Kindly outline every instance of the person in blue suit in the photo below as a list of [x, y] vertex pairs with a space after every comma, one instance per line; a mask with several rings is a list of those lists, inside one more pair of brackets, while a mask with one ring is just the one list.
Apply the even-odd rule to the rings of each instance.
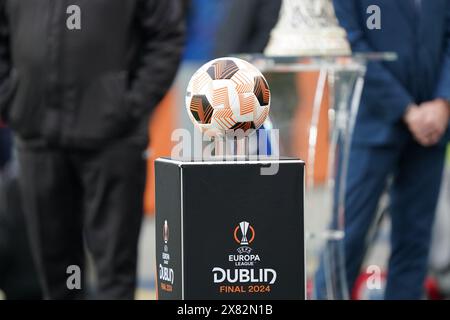
[[[388, 178], [393, 177], [390, 185], [391, 249], [385, 293], [385, 299], [420, 299], [424, 297], [424, 282], [426, 274], [432, 228], [440, 187], [444, 164], [445, 146], [448, 141], [448, 129], [450, 110], [450, 0], [334, 0], [336, 14], [340, 23], [346, 30], [354, 52], [394, 52], [399, 56], [395, 62], [374, 62], [369, 64], [365, 86], [353, 138], [346, 186], [345, 235], [344, 243], [346, 274], [349, 290], [353, 287], [362, 265], [365, 253], [368, 232], [374, 220], [379, 200], [387, 185]], [[367, 9], [372, 5], [378, 6], [381, 14], [381, 29], [370, 29], [367, 24], [370, 14]], [[323, 296], [324, 278], [320, 268], [316, 280], [317, 296]]]

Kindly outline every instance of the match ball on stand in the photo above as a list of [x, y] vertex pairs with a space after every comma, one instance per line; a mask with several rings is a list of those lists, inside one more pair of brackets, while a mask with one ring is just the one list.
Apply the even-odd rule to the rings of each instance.
[[219, 136], [230, 130], [242, 129], [247, 134], [261, 127], [269, 115], [271, 99], [269, 87], [265, 78], [259, 70], [251, 64], [241, 59], [227, 57], [210, 61], [201, 67], [192, 77], [187, 88], [186, 101], [186, 107], [190, 118], [196, 127], [209, 136]]

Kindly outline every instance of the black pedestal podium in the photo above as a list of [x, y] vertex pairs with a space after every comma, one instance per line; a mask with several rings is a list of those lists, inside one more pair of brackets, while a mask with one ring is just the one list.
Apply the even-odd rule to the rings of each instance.
[[156, 180], [156, 231], [157, 281], [158, 299], [208, 300], [215, 299], [305, 299], [304, 229], [303, 218], [304, 184], [304, 163], [296, 159], [212, 162], [159, 159], [155, 162]]

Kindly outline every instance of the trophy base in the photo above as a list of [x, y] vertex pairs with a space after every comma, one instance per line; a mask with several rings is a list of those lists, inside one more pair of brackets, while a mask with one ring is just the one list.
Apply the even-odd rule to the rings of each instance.
[[346, 32], [339, 29], [332, 31], [322, 31], [314, 32], [310, 34], [306, 30], [303, 34], [301, 30], [293, 34], [288, 34], [285, 32], [273, 32], [272, 37], [264, 53], [266, 56], [344, 56], [351, 55], [351, 49], [346, 37]]

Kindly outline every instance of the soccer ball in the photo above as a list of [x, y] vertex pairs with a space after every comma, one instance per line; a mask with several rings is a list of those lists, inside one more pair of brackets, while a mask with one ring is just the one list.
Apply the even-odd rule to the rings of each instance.
[[262, 126], [269, 114], [271, 97], [269, 87], [265, 78], [258, 69], [246, 61], [235, 58], [220, 58], [209, 62], [202, 66], [192, 77], [187, 88], [186, 101], [186, 107], [190, 118], [196, 127], [209, 136], [219, 136], [228, 131], [241, 129], [247, 134], [254, 129], [258, 129]]

